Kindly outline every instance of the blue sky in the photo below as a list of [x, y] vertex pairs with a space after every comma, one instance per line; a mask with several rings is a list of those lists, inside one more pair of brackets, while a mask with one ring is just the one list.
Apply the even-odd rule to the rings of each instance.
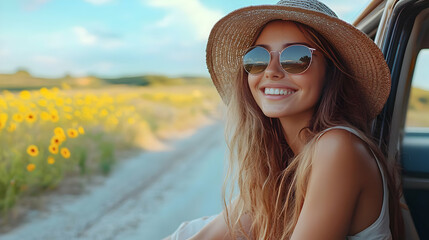
[[[210, 29], [218, 19], [235, 9], [249, 5], [272, 4], [277, 1], [257, 0], [247, 1], [239, 0], [78, 0], [0, 0], [0, 73], [13, 73], [19, 68], [26, 69], [34, 75], [44, 77], [59, 77], [67, 73], [73, 76], [81, 76], [91, 74], [108, 77], [143, 74], [163, 74], [172, 76], [185, 75], [197, 75], [208, 76], [205, 64], [205, 46]], [[352, 22], [371, 0], [348, 1], [342, 0], [324, 0], [344, 21]]]

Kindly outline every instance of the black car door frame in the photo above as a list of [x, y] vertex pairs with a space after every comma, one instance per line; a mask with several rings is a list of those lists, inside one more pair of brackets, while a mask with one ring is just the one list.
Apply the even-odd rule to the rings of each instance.
[[[403, 148], [403, 138], [412, 137], [414, 136], [406, 136], [404, 129], [405, 118], [409, 94], [414, 67], [416, 54], [421, 49], [410, 49], [409, 41], [413, 36], [413, 29], [415, 29], [416, 20], [421, 13], [429, 8], [429, 0], [404, 0], [402, 1], [396, 1], [388, 23], [386, 28], [378, 32], [383, 34], [383, 36], [377, 36], [382, 39], [380, 46], [391, 71], [392, 79], [392, 84], [391, 93], [384, 108], [373, 124], [373, 135], [379, 140], [379, 144], [387, 155], [391, 161], [401, 161], [401, 151], [408, 150]], [[428, 217], [429, 215], [429, 172], [427, 174], [420, 174], [418, 179], [414, 173], [404, 168], [402, 173], [403, 177], [405, 197], [418, 232], [421, 239], [429, 239]], [[387, 5], [395, 1], [388, 1]], [[406, 239], [410, 239], [408, 234]], [[414, 235], [413, 239], [418, 239]]]

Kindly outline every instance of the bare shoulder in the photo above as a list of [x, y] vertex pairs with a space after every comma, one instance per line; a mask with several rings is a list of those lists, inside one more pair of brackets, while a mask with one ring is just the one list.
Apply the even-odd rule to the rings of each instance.
[[315, 154], [314, 160], [316, 164], [323, 161], [324, 165], [331, 161], [337, 164], [364, 164], [366, 160], [373, 162], [373, 157], [367, 145], [364, 141], [354, 134], [346, 130], [340, 129], [335, 129], [328, 131], [321, 136], [316, 143]]
[[315, 150], [315, 154], [313, 160], [313, 166], [312, 171], [316, 172], [320, 171], [321, 174], [328, 174], [332, 176], [348, 176], [349, 184], [358, 185], [362, 184], [362, 177], [368, 169], [374, 168], [374, 159], [369, 149], [364, 141], [354, 134], [346, 130], [340, 129], [334, 129], [329, 131], [328, 131], [321, 136], [316, 143]]

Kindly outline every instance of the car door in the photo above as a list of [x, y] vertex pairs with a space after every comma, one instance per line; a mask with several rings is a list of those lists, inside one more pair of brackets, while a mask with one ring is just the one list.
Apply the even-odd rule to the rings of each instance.
[[382, 50], [392, 74], [392, 86], [391, 93], [384, 109], [374, 122], [373, 133], [379, 140], [380, 145], [388, 155], [388, 159], [393, 162], [398, 161], [402, 167], [402, 182], [405, 200], [410, 211], [404, 211], [406, 239], [429, 239], [429, 92], [429, 87], [425, 88], [429, 79], [429, 0], [391, 0], [387, 1], [372, 1], [379, 3], [367, 8], [366, 12], [356, 23], [364, 31], [373, 38]]

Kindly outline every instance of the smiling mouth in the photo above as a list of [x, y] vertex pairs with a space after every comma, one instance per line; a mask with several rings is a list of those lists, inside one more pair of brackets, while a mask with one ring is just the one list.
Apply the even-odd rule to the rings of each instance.
[[296, 90], [289, 89], [273, 88], [264, 88], [266, 89], [261, 89], [264, 93], [266, 95], [283, 95], [285, 96], [290, 95], [296, 92]]

